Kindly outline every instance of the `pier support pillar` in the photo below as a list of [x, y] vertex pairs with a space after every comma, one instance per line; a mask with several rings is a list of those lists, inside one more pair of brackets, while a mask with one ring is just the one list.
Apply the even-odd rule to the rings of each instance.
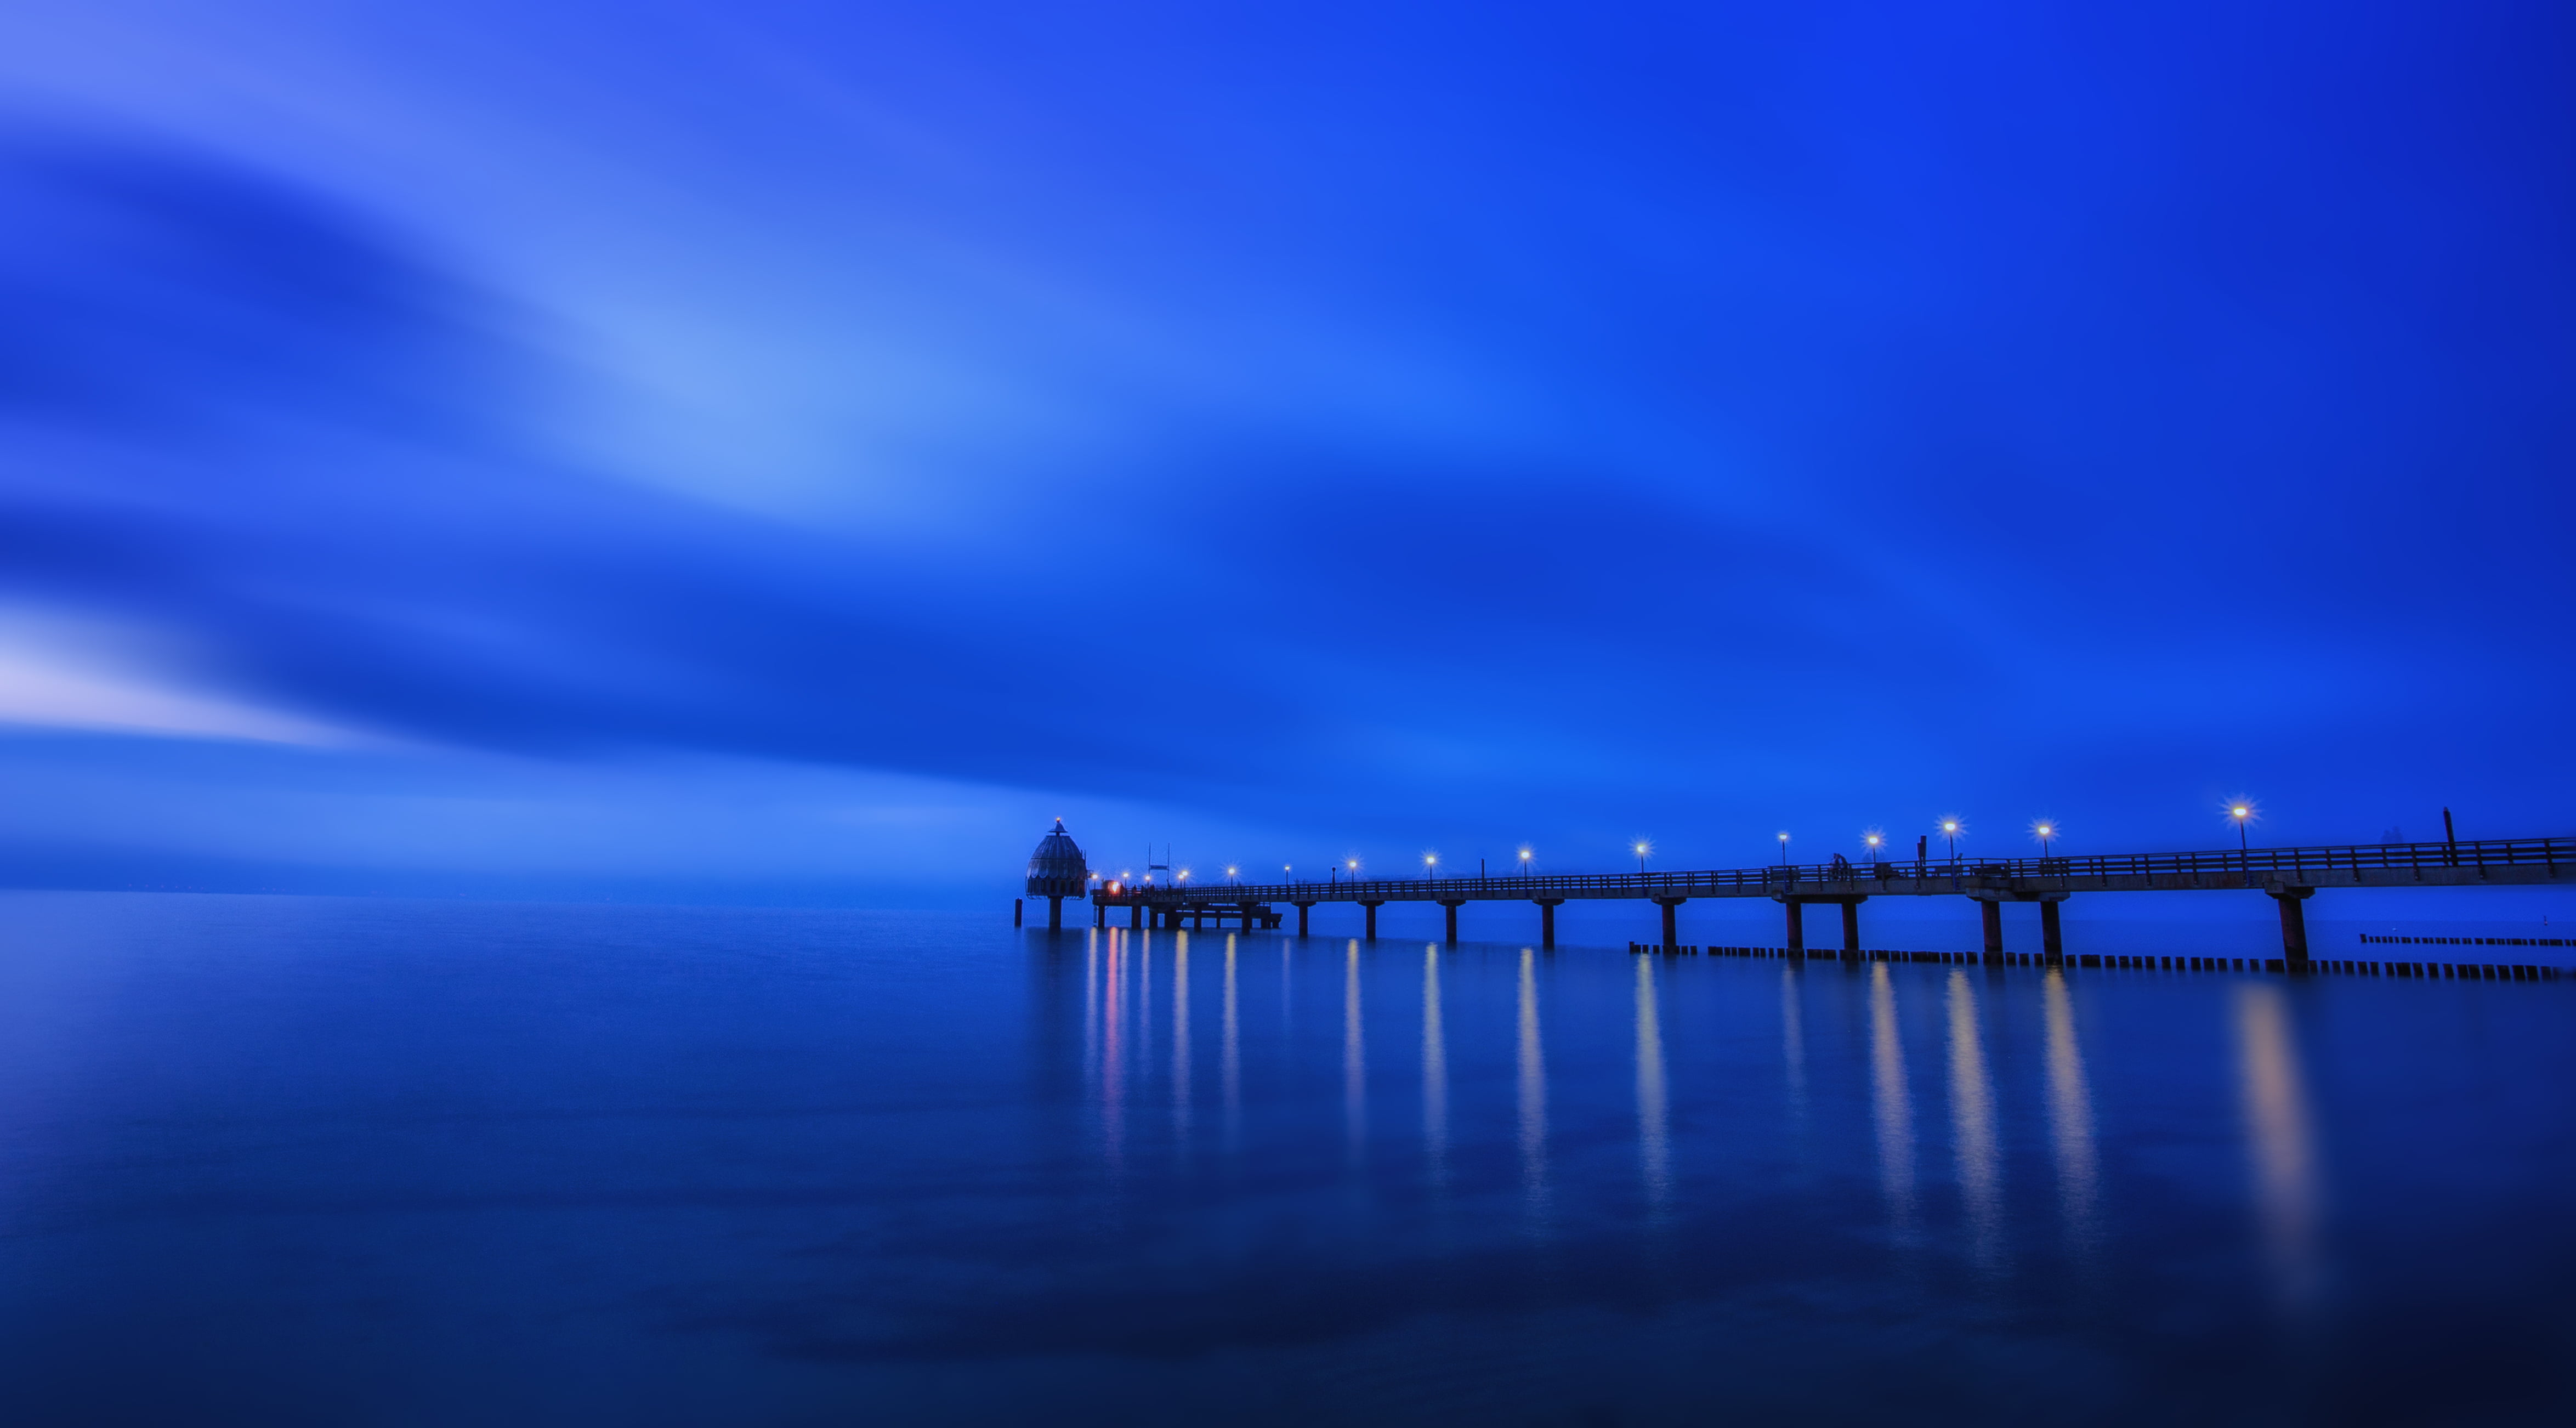
[[1134, 930], [1143, 928], [1143, 908], [1141, 904], [1131, 904], [1129, 908], [1130, 916], [1129, 929]]
[[1062, 924], [1061, 909], [1062, 897], [1049, 897], [1049, 931], [1060, 931]]
[[1383, 901], [1365, 901], [1360, 904], [1365, 909], [1365, 939], [1373, 941], [1377, 936], [1377, 912]]
[[1018, 928], [1024, 925], [1024, 899], [1014, 899], [1014, 927]]
[[1301, 939], [1309, 935], [1309, 914], [1313, 904], [1309, 902], [1300, 902], [1295, 904], [1297, 908], [1298, 922], [1297, 934]]
[[1095, 928], [1105, 928], [1107, 907], [1105, 903], [1094, 903], [1095, 914]]
[[1792, 898], [1785, 898], [1783, 902], [1785, 909], [1786, 949], [1793, 954], [1804, 954], [1803, 918], [1804, 903]]
[[1857, 954], [1861, 949], [1861, 943], [1857, 910], [1860, 899], [1854, 898], [1841, 901], [1841, 913], [1844, 953]]
[[2000, 902], [1990, 898], [1977, 900], [1981, 913], [1984, 953], [1998, 957], [2003, 951], [2003, 935]]
[[1453, 900], [1444, 900], [1442, 904], [1446, 913], [1446, 928], [1445, 939], [1447, 945], [1454, 946], [1458, 943], [1458, 912], [1461, 902]]
[[1534, 899], [1542, 912], [1542, 948], [1551, 949], [1555, 946], [1555, 912], [1562, 899]]
[[2050, 898], [2040, 901], [2040, 918], [2043, 948], [2043, 961], [2044, 965], [2063, 966], [2064, 954], [2060, 917], [2061, 899]]
[[1687, 899], [1670, 897], [1653, 899], [1661, 909], [1662, 937], [1662, 946], [1665, 951], [1672, 951], [1678, 947], [1677, 924], [1677, 907]]
[[2267, 893], [2275, 899], [2280, 915], [2285, 960], [2288, 970], [2295, 972], [2306, 971], [2309, 965], [2307, 936], [2304, 921], [2303, 901], [2314, 893], [2314, 888], [2292, 886], [2266, 888]]

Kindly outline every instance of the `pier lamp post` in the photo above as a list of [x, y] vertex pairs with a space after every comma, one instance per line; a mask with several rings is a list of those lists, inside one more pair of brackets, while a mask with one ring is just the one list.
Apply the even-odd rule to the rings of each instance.
[[1532, 872], [1533, 849], [1525, 846], [1518, 850], [1518, 861], [1521, 873], [1526, 876]]
[[2241, 801], [2231, 805], [2228, 810], [2229, 817], [2235, 821], [2240, 833], [2240, 851], [2250, 852], [2250, 843], [2247, 833], [2247, 827], [2253, 814], [2250, 803]]
[[1634, 851], [1638, 857], [1640, 873], [1643, 874], [1646, 870], [1646, 858], [1651, 846], [1647, 842], [1641, 841], [1634, 845]]
[[1787, 866], [1789, 862], [1789, 846], [1791, 834], [1783, 830], [1778, 836], [1783, 865]]
[[1956, 852], [1956, 839], [1962, 827], [1958, 819], [1943, 819], [1939, 826], [1947, 841], [1949, 860], [1955, 865], [1957, 861]]
[[1238, 867], [1230, 864], [1225, 870], [1226, 876], [1230, 882], [1238, 881]]
[[1438, 859], [1436, 854], [1425, 853], [1424, 858], [1425, 872], [1424, 877], [1426, 882], [1432, 879]]
[[2033, 824], [2033, 834], [2041, 844], [2043, 858], [2048, 856], [2055, 829], [2051, 822], [2043, 820]]

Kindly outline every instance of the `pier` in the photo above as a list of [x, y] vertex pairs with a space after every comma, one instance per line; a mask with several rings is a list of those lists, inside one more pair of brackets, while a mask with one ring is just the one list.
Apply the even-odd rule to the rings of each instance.
[[1445, 909], [1447, 941], [1458, 941], [1457, 909], [1469, 902], [1527, 902], [1537, 907], [1542, 946], [1555, 946], [1555, 909], [1571, 899], [1655, 902], [1662, 911], [1662, 949], [1679, 948], [1675, 910], [1692, 899], [1770, 899], [1784, 909], [1784, 951], [1807, 957], [1806, 909], [1825, 904], [1839, 911], [1840, 955], [1861, 956], [1861, 905], [1876, 897], [1964, 897], [1980, 904], [1985, 961], [2004, 961], [2001, 903], [2038, 903], [2044, 963], [2065, 962], [2060, 905], [2081, 892], [2260, 892], [2273, 901], [2279, 921], [2285, 967], [2306, 971], [2310, 963], [2304, 905], [2320, 891], [2357, 888], [2446, 888], [2549, 884], [2576, 873], [2576, 838], [2530, 838], [2008, 859], [1774, 865], [1711, 871], [1393, 879], [1338, 879], [1322, 882], [1131, 885], [1103, 881], [1090, 892], [1096, 926], [1124, 908], [1130, 927], [1278, 927], [1285, 918], [1278, 905], [1295, 909], [1298, 935], [1307, 934], [1310, 910], [1323, 903], [1353, 903], [1364, 909], [1366, 937], [1376, 938], [1377, 909], [1391, 902], [1437, 903]]

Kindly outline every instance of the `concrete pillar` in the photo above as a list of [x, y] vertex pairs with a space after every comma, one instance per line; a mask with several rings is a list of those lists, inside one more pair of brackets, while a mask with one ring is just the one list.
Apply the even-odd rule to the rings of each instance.
[[2003, 951], [2002, 921], [1999, 901], [1992, 899], [1980, 899], [1978, 904], [1981, 912], [1984, 952], [1991, 955], [2000, 955]]
[[1024, 899], [1014, 899], [1014, 928], [1024, 926]]
[[1309, 935], [1309, 916], [1312, 904], [1300, 901], [1297, 905], [1298, 924], [1297, 935], [1302, 938]]
[[1558, 899], [1534, 899], [1542, 911], [1542, 947], [1552, 949], [1555, 945], [1555, 933], [1554, 922], [1556, 908], [1562, 900]]
[[1370, 901], [1361, 903], [1365, 911], [1365, 939], [1374, 941], [1377, 936], [1377, 911], [1382, 902]]
[[1445, 938], [1447, 945], [1455, 946], [1458, 941], [1458, 910], [1461, 904], [1455, 900], [1442, 902], [1446, 915], [1446, 931]]
[[1859, 899], [1846, 899], [1841, 904], [1843, 939], [1843, 950], [1847, 953], [1859, 953], [1861, 945], [1857, 908]]
[[2303, 901], [2313, 893], [2313, 889], [2301, 887], [2282, 887], [2266, 890], [2275, 900], [2280, 914], [2285, 962], [2291, 971], [2305, 971], [2308, 967], [2308, 944], [2304, 921]]
[[1062, 897], [1058, 896], [1051, 896], [1048, 900], [1050, 905], [1049, 916], [1049, 930], [1054, 931], [1061, 930], [1062, 923], [1061, 914]]
[[1786, 913], [1786, 947], [1792, 953], [1802, 953], [1804, 949], [1803, 924], [1803, 903], [1793, 898], [1783, 900]]
[[1678, 946], [1676, 920], [1677, 908], [1682, 899], [1656, 899], [1661, 909], [1662, 933], [1662, 947], [1668, 951]]
[[2064, 957], [2060, 917], [2061, 899], [2043, 899], [2040, 904], [2040, 916], [2043, 946], [2043, 960], [2046, 965], [2063, 965]]
[[1141, 929], [1143, 925], [1143, 908], [1141, 904], [1130, 904], [1130, 930]]
[[1094, 901], [1095, 917], [1095, 928], [1106, 928], [1106, 914], [1107, 908], [1106, 904]]

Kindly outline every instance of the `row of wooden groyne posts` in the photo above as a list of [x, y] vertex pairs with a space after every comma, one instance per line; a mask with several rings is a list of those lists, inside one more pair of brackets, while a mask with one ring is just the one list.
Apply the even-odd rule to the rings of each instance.
[[[2053, 960], [2040, 954], [1878, 950], [1855, 952], [1746, 946], [1661, 945], [1631, 941], [1627, 948], [1631, 955], [1693, 956], [1700, 955], [1794, 960], [1914, 963], [1994, 967], [2068, 966], [2122, 970], [2331, 974], [2405, 978], [2502, 981], [2556, 981], [2563, 976], [2561, 968], [2528, 964], [2482, 964], [2311, 958], [2297, 965], [2286, 959], [2174, 955], [2082, 954]], [[2564, 945], [2561, 941], [2542, 939], [2449, 939], [2462, 942], [2491, 942], [2518, 945]], [[2369, 938], [2364, 941], [2437, 941], [2433, 939]]]

